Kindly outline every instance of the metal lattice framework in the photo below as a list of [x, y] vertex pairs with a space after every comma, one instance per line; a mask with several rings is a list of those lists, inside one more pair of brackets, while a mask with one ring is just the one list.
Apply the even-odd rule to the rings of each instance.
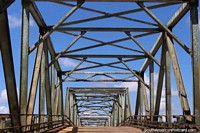
[[128, 90], [127, 88], [103, 88], [92, 87], [88, 88], [68, 88], [67, 94], [66, 94], [68, 97], [66, 101], [66, 115], [69, 116], [72, 121], [76, 126], [80, 125], [85, 126], [116, 126], [127, 118], [132, 115], [131, 107], [130, 102]]
[[[198, 0], [97, 0], [22, 0], [22, 31], [21, 54], [20, 79], [20, 97], [18, 106], [16, 85], [9, 32], [6, 8], [14, 1], [5, 0], [0, 3], [0, 41], [2, 58], [3, 62], [5, 79], [12, 124], [14, 126], [24, 126], [32, 124], [37, 92], [39, 92], [39, 114], [45, 114], [44, 109], [44, 101], [46, 101], [46, 114], [50, 117], [46, 118], [49, 122], [57, 120], [56, 115], [62, 115], [58, 119], [64, 124], [65, 114], [76, 124], [75, 116], [69, 113], [70, 107], [66, 105], [72, 100], [77, 107], [76, 108], [81, 114], [82, 110], [79, 108], [88, 108], [88, 105], [80, 105], [75, 103], [81, 99], [77, 97], [92, 98], [88, 95], [79, 95], [77, 91], [70, 100], [65, 100], [66, 107], [64, 110], [64, 99], [70, 99], [72, 88], [67, 89], [65, 98], [63, 92], [63, 88], [64, 82], [134, 82], [138, 83], [136, 102], [134, 116], [145, 115], [145, 119], [152, 121], [158, 121], [158, 117], [160, 109], [162, 89], [165, 82], [166, 98], [166, 120], [168, 123], [172, 122], [171, 117], [172, 113], [171, 100], [171, 71], [170, 67], [172, 66], [181, 104], [182, 114], [186, 122], [200, 125], [200, 106], [199, 101], [200, 91], [199, 78], [200, 74], [199, 47]], [[193, 93], [193, 113], [191, 111], [177, 54], [176, 46], [180, 47], [183, 54], [191, 57], [192, 65], [192, 78], [193, 86], [191, 86]], [[183, 37], [177, 36], [173, 30], [180, 21], [188, 12], [190, 13], [191, 37], [190, 45], [183, 41]], [[31, 36], [30, 35], [31, 26], [30, 23], [32, 17], [38, 26], [39, 40], [33, 40], [34, 44], [30, 45]], [[72, 69], [67, 69], [61, 65], [67, 59], [69, 64], [69, 59], [78, 62]], [[154, 78], [155, 68], [158, 68], [158, 83], [156, 89], [156, 95], [154, 101]], [[166, 10], [173, 9], [175, 12], [172, 16], [165, 11], [166, 17], [159, 18], [159, 12]], [[29, 76], [30, 70], [31, 56], [35, 56], [35, 60], [30, 80]], [[59, 8], [65, 9], [66, 14], [61, 13], [60, 17], [56, 23], [57, 13], [59, 13]], [[149, 71], [150, 82], [148, 84], [144, 79], [144, 74]], [[48, 12], [45, 6], [49, 6], [52, 12], [51, 19], [47, 17], [51, 12]], [[94, 110], [100, 107], [94, 106], [89, 109]], [[62, 38], [65, 39], [65, 43], [60, 45]], [[40, 117], [40, 122], [44, 122], [44, 117]], [[104, 6], [109, 6], [108, 11], [105, 10]], [[98, 90], [90, 90], [90, 93], [94, 93]], [[113, 109], [114, 105], [108, 108], [105, 104], [105, 108]], [[116, 99], [109, 94], [109, 99]], [[91, 100], [99, 99], [98, 95], [95, 95], [95, 99]], [[85, 121], [80, 119], [84, 125]], [[167, 21], [167, 16], [171, 16]], [[150, 94], [148, 98], [147, 90]], [[90, 100], [88, 104], [92, 104]]]

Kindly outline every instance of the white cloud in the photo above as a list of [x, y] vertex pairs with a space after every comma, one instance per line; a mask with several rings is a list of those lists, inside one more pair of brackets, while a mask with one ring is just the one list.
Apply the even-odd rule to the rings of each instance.
[[19, 17], [12, 15], [8, 15], [9, 25], [10, 28], [14, 28], [22, 26], [21, 25], [21, 17]]
[[78, 65], [78, 62], [75, 61], [71, 59], [65, 58], [60, 58], [59, 61], [61, 64], [62, 65], [65, 67], [73, 68], [74, 67]]
[[116, 87], [125, 87], [129, 88], [129, 92], [133, 92], [137, 91], [138, 84], [135, 82], [124, 82], [118, 85], [113, 86]]
[[0, 103], [3, 102], [7, 102], [7, 93], [6, 89], [3, 89], [0, 93]]
[[[13, 15], [8, 15], [9, 25], [10, 28], [16, 28], [21, 27], [21, 25], [22, 21], [21, 16]], [[35, 25], [33, 20], [31, 18], [30, 20], [30, 26], [34, 26]]]
[[5, 106], [0, 106], [0, 114], [8, 114], [9, 112], [9, 108]]

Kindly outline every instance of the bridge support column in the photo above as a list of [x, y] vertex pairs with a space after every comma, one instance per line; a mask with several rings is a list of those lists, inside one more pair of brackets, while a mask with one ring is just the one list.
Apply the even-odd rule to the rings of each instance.
[[28, 78], [28, 57], [29, 39], [29, 13], [28, 8], [29, 4], [26, 2], [22, 1], [22, 27], [21, 44], [21, 51], [20, 68], [20, 114], [22, 114], [21, 119], [21, 124], [22, 126], [26, 125], [26, 116], [25, 116], [27, 109], [27, 102]]
[[150, 77], [149, 75], [150, 78], [149, 83], [150, 81], [149, 85], [150, 83], [150, 114], [151, 120], [153, 120], [154, 110], [154, 64], [153, 60], [151, 60], [149, 66], [149, 73]]
[[163, 38], [163, 48], [165, 52], [164, 51], [165, 57], [165, 90], [166, 106], [166, 121], [169, 123], [171, 123], [171, 114], [172, 116], [171, 111], [172, 113], [171, 106], [171, 81], [170, 66], [170, 57], [166, 42], [166, 40], [167, 39]]
[[125, 97], [123, 93], [121, 96], [122, 105], [121, 103], [122, 107], [122, 121], [126, 120], [125, 119]]
[[58, 115], [60, 115], [62, 116], [59, 116], [59, 120], [62, 120], [62, 124], [64, 125], [64, 114], [63, 101], [63, 89], [62, 85], [63, 87], [62, 82], [62, 76], [60, 75], [58, 75], [58, 78], [60, 82], [59, 87], [59, 95], [58, 102], [59, 100], [58, 107]]
[[[163, 70], [165, 61], [164, 47], [162, 47], [161, 60], [160, 58], [161, 62], [160, 60], [161, 64], [161, 66], [159, 70], [158, 81], [157, 85], [156, 100], [154, 113], [154, 117], [153, 119], [154, 121], [158, 121], [158, 117], [160, 108], [160, 104], [162, 92], [163, 81], [164, 77], [164, 68]], [[164, 39], [164, 35], [163, 33], [163, 37]]]
[[[44, 121], [44, 116], [42, 116], [44, 113], [44, 107], [45, 99], [44, 101], [45, 93], [45, 56], [44, 52], [43, 52], [41, 64], [40, 75], [40, 79], [39, 94], [39, 123], [43, 123]], [[40, 124], [40, 128], [44, 127], [43, 126], [43, 124]], [[40, 131], [42, 131], [41, 129]]]
[[172, 62], [172, 64], [173, 68], [176, 81], [177, 87], [179, 91], [180, 100], [183, 112], [183, 114], [186, 119], [186, 120], [191, 122], [192, 120], [191, 114], [190, 113], [190, 109], [188, 101], [187, 96], [185, 89], [184, 84], [181, 73], [177, 57], [173, 42], [172, 41], [169, 37], [169, 36], [166, 35], [167, 43], [168, 48]]
[[32, 117], [33, 116], [29, 114], [33, 114], [35, 102], [36, 95], [38, 82], [39, 74], [41, 63], [42, 56], [43, 50], [43, 42], [40, 46], [39, 44], [39, 47], [38, 47], [36, 56], [35, 61], [33, 72], [33, 74], [32, 78], [30, 91], [29, 96], [27, 110], [27, 115], [28, 113], [27, 120], [27, 125], [31, 124]]
[[121, 123], [122, 121], [122, 97], [120, 93], [119, 97], [119, 101], [118, 99], [120, 106], [118, 106], [118, 111], [119, 109], [118, 114], [119, 112], [118, 116], [118, 120], [119, 118], [118, 123]]
[[[54, 98], [55, 84], [55, 66], [56, 65], [52, 64], [51, 69], [51, 101], [52, 113], [53, 113], [54, 102]], [[51, 57], [51, 61], [53, 58], [55, 57]]]
[[138, 115], [140, 106], [140, 82], [138, 82], [137, 94], [136, 98], [135, 109], [135, 115], [134, 119], [138, 119]]
[[[7, 12], [6, 9], [4, 12], [0, 13], [0, 48], [2, 57], [2, 61], [3, 65], [4, 73], [6, 87], [8, 100], [9, 108], [11, 116], [11, 120], [12, 126], [20, 126], [19, 108], [18, 103], [17, 91], [15, 75], [14, 68], [12, 52], [9, 29]], [[17, 129], [13, 132], [20, 132], [20, 129]], [[0, 2], [1, 5], [3, 3], [1, 2]]]
[[69, 116], [72, 122], [74, 123], [73, 119], [74, 121], [73, 116], [73, 95], [71, 93], [69, 96], [69, 115], [71, 116]]
[[199, 26], [198, 21], [199, 23], [198, 16], [198, 0], [195, 2], [191, 2], [190, 9], [190, 13], [191, 31], [191, 35], [192, 59], [192, 63], [193, 81], [193, 113], [195, 116], [195, 124], [200, 125], [200, 104], [199, 100], [200, 94], [200, 65], [199, 42]]
[[141, 84], [143, 83], [139, 82], [140, 86], [139, 84], [140, 88], [140, 120], [142, 120], [143, 110], [144, 112], [144, 104], [143, 106], [144, 101], [143, 90]]
[[[48, 50], [47, 43], [48, 42], [44, 41], [44, 47], [45, 63], [45, 84], [46, 100], [46, 104], [48, 119], [48, 121], [52, 121], [52, 113], [51, 98], [51, 90], [50, 79], [49, 70], [48, 63], [49, 65]], [[50, 122], [49, 127], [51, 127], [51, 123]]]
[[[150, 112], [149, 108], [147, 95], [146, 92], [146, 86], [143, 84], [145, 83], [140, 82], [141, 83], [141, 87], [142, 93], [143, 96], [142, 96], [145, 109], [145, 114], [148, 120], [149, 119], [151, 118], [148, 116], [150, 116]], [[143, 74], [142, 72], [141, 77], [143, 81], [144, 82], [144, 72]]]
[[69, 95], [69, 88], [67, 88], [66, 93], [65, 107], [65, 115], [67, 115], [67, 117], [71, 118], [70, 117], [70, 107], [69, 98], [70, 100]]
[[118, 122], [118, 105], [119, 104], [115, 103], [115, 126], [117, 126]]
[[116, 114], [115, 116], [116, 112], [116, 106], [114, 102], [113, 109], [113, 113], [112, 114], [113, 118], [112, 116], [113, 120], [113, 126], [116, 126], [115, 120], [116, 118]]

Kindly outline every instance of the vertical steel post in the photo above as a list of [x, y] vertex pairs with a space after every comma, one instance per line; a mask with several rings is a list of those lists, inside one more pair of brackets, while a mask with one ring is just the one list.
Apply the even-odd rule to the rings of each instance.
[[112, 112], [113, 116], [113, 126], [116, 126], [116, 120], [115, 122], [116, 116], [115, 117], [116, 112], [116, 103], [114, 103], [113, 108], [113, 114]]
[[130, 89], [126, 88], [127, 102], [128, 111], [127, 109], [128, 112], [127, 115], [128, 113], [127, 117], [132, 116], [131, 106], [130, 97], [129, 93], [130, 95], [129, 90]]
[[37, 89], [38, 80], [40, 69], [42, 56], [43, 50], [43, 43], [40, 45], [39, 46], [37, 50], [35, 61], [33, 73], [31, 84], [30, 92], [28, 101], [27, 112], [28, 116], [27, 117], [27, 125], [31, 124], [32, 116], [34, 109], [36, 95]]
[[[43, 117], [44, 113], [44, 101], [45, 103], [44, 99], [45, 95], [44, 93], [45, 87], [45, 53], [43, 52], [41, 64], [40, 75], [40, 79], [39, 94], [39, 123], [43, 123], [44, 121], [44, 115]], [[43, 125], [39, 125], [40, 127], [41, 129]]]
[[[46, 99], [46, 103], [47, 113], [49, 117], [48, 116], [48, 121], [52, 121], [52, 113], [51, 98], [51, 89], [50, 80], [49, 69], [48, 65], [49, 61], [48, 57], [49, 59], [48, 54], [48, 49], [46, 41], [43, 43], [45, 43], [44, 46], [45, 62], [45, 85]], [[50, 128], [51, 126], [51, 122], [49, 126]]]
[[181, 105], [184, 116], [186, 119], [186, 120], [191, 122], [192, 120], [190, 109], [188, 101], [187, 96], [185, 89], [184, 84], [182, 77], [181, 71], [179, 66], [178, 59], [177, 57], [175, 48], [173, 43], [171, 39], [166, 35], [167, 43], [168, 48], [172, 62], [172, 64], [173, 68], [176, 81], [177, 86], [179, 93]]
[[[145, 85], [141, 82], [141, 89], [143, 90], [142, 93], [143, 91], [142, 96], [143, 94], [142, 98], [143, 96], [143, 100], [145, 111], [145, 112], [147, 119], [150, 119], [150, 112], [148, 102], [147, 94], [146, 93], [146, 89]], [[144, 73], [139, 74], [141, 75], [141, 77], [143, 80], [144, 82]]]
[[125, 119], [125, 95], [123, 94], [121, 95], [122, 103], [122, 121], [126, 120]]
[[[27, 104], [27, 99], [28, 81], [28, 57], [29, 39], [29, 13], [28, 9], [27, 9], [29, 5], [26, 2], [22, 1], [22, 26], [21, 43], [21, 51], [20, 68], [20, 114], [26, 114]], [[26, 125], [26, 116], [21, 116], [21, 126]]]
[[138, 117], [138, 115], [140, 107], [140, 82], [138, 82], [138, 86], [137, 89], [138, 87], [137, 92], [136, 100], [135, 109], [135, 115], [134, 119], [137, 119]]
[[143, 112], [143, 88], [142, 90], [141, 85], [142, 83], [140, 81], [137, 83], [141, 84], [139, 85], [140, 89], [140, 104], [139, 102], [140, 108], [140, 118], [142, 118]]
[[118, 105], [119, 110], [119, 114], [118, 115], [119, 119], [119, 123], [121, 123], [122, 122], [122, 97], [120, 93], [119, 98], [119, 102], [121, 106], [121, 107], [119, 106]]
[[60, 83], [60, 100], [59, 100], [61, 108], [60, 106], [61, 109], [60, 112], [62, 116], [62, 123], [64, 126], [64, 110], [63, 99], [64, 101], [63, 96], [63, 90], [62, 79], [62, 75], [59, 75]]
[[149, 66], [149, 73], [150, 81], [149, 79], [150, 84], [149, 82], [150, 86], [150, 112], [151, 120], [153, 120], [154, 110], [154, 64], [153, 60], [151, 60]]
[[200, 125], [200, 104], [199, 100], [200, 94], [200, 62], [199, 39], [199, 31], [198, 8], [198, 0], [195, 2], [191, 2], [190, 7], [190, 16], [191, 28], [191, 32], [192, 56], [192, 64], [193, 82], [193, 113], [195, 116], [195, 124]]
[[75, 107], [76, 109], [75, 102], [75, 95], [73, 93], [73, 102], [72, 106], [73, 104], [72, 110], [73, 108], [73, 120], [75, 126], [76, 124], [76, 114]]
[[[10, 110], [12, 126], [20, 126], [19, 107], [18, 102], [17, 91], [15, 75], [14, 68], [12, 52], [10, 37], [8, 22], [8, 20], [7, 11], [5, 10], [4, 12], [0, 13], [0, 47], [2, 58], [3, 67], [4, 71], [4, 75], [6, 84], [7, 95], [8, 99], [9, 110]], [[19, 131], [21, 130], [17, 129], [13, 132], [21, 132]]]
[[69, 116], [71, 121], [74, 123], [73, 118], [73, 94], [70, 94], [69, 99], [70, 97], [69, 102], [69, 112], [70, 116]]
[[69, 118], [70, 115], [70, 112], [69, 107], [70, 109], [69, 101], [70, 103], [69, 94], [69, 89], [68, 87], [66, 91], [66, 95], [65, 108], [65, 116], [66, 114]]
[[118, 122], [118, 106], [116, 102], [115, 104], [115, 126], [117, 126]]
[[[54, 94], [55, 90], [55, 69], [54, 64], [52, 64], [51, 69], [51, 104], [52, 110], [53, 112], [54, 100], [54, 96], [55, 92]], [[52, 56], [51, 59], [53, 58]]]
[[[58, 104], [59, 98], [59, 94], [60, 84], [59, 86], [60, 82], [60, 80], [57, 76], [56, 92], [54, 100], [54, 102], [53, 115], [57, 115], [58, 113]], [[55, 119], [57, 117], [54, 117], [54, 121]]]
[[172, 116], [171, 112], [172, 114], [171, 106], [172, 102], [171, 104], [171, 81], [170, 66], [170, 57], [166, 42], [166, 40], [167, 39], [163, 38], [163, 48], [165, 52], [164, 51], [165, 57], [165, 90], [166, 106], [166, 122], [171, 123], [171, 114]]
[[[162, 46], [161, 60], [160, 58], [161, 62], [160, 60], [161, 64], [161, 66], [159, 70], [158, 81], [157, 86], [156, 101], [155, 105], [154, 116], [153, 120], [156, 121], [158, 121], [158, 117], [160, 109], [160, 104], [162, 92], [163, 81], [164, 77], [164, 68], [165, 58], [164, 49]], [[163, 36], [164, 38], [164, 34], [163, 32]]]

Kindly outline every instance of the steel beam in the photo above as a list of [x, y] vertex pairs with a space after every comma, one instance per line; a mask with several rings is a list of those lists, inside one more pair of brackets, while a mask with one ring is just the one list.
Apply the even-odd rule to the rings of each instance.
[[184, 84], [182, 77], [181, 72], [179, 65], [178, 60], [175, 49], [174, 45], [172, 41], [169, 37], [169, 36], [166, 35], [167, 44], [170, 56], [171, 57], [172, 63], [173, 68], [176, 81], [177, 87], [179, 92], [180, 100], [182, 108], [183, 114], [186, 119], [186, 120], [191, 122], [192, 120], [190, 109], [188, 101], [187, 96], [185, 89]]
[[[85, 39], [92, 41], [97, 42], [100, 44], [91, 45], [93, 46], [88, 46], [81, 48], [79, 48], [72, 50], [67, 51], [68, 54], [71, 53], [80, 51], [85, 50], [91, 49], [94, 48], [101, 47], [107, 45], [113, 46], [123, 49], [129, 50], [134, 52], [143, 53], [142, 51], [137, 50], [122, 46], [115, 44], [116, 43], [122, 42], [123, 41], [130, 40], [130, 37], [121, 38], [116, 40], [105, 42], [106, 41], [102, 41], [88, 37], [84, 36], [81, 37]], [[142, 37], [150, 35], [157, 33], [159, 32], [149, 32], [145, 33], [136, 35], [133, 36], [136, 38]], [[69, 32], [64, 31], [64, 33], [75, 36], [77, 35]]]
[[138, 86], [140, 87], [139, 91], [140, 90], [139, 94], [140, 92], [139, 96], [140, 100], [139, 106], [140, 112], [140, 120], [142, 120], [142, 116], [145, 114], [143, 114], [144, 110], [143, 112], [144, 107], [143, 102], [144, 104], [144, 95], [142, 87], [141, 84], [142, 85], [141, 81], [137, 82], [141, 85]]
[[67, 89], [66, 92], [66, 102], [65, 106], [66, 104], [65, 111], [66, 115], [70, 118], [70, 96], [69, 89]]
[[[64, 105], [63, 100], [64, 102], [63, 93], [63, 84], [62, 83], [64, 82], [61, 82], [60, 85], [60, 98], [61, 102], [60, 100], [61, 108], [62, 122], [63, 126], [64, 124]], [[62, 81], [62, 75], [59, 75], [60, 81]]]
[[[41, 15], [38, 8], [37, 7], [35, 3], [31, 2], [29, 6], [29, 10], [31, 14], [38, 26], [39, 27], [46, 27], [46, 24]], [[47, 38], [47, 40], [48, 48], [52, 56], [55, 56], [55, 51], [54, 49], [51, 41], [50, 38]], [[57, 63], [59, 62], [55, 62], [55, 67], [57, 71], [61, 71], [60, 68], [59, 64]]]
[[[146, 88], [143, 83], [142, 85], [141, 83], [141, 87], [143, 94], [143, 99], [145, 110], [145, 114], [147, 119], [150, 119], [150, 112], [149, 108], [147, 95], [146, 92]], [[144, 75], [142, 72], [141, 77], [144, 81]]]
[[[122, 70], [129, 70], [126, 68], [121, 67], [117, 66], [113, 66], [116, 64], [122, 63], [120, 61], [107, 63], [100, 63], [93, 61], [85, 60], [85, 62], [96, 64], [97, 64], [97, 65], [86, 67], [80, 68], [75, 70], [78, 71], [85, 70], [93, 68], [98, 68], [104, 66], [111, 67], [112, 68], [116, 68]], [[128, 62], [136, 60], [134, 59], [128, 59], [124, 60], [124, 62]], [[81, 60], [79, 59], [73, 58], [73, 59], [82, 61], [82, 58]], [[68, 73], [71, 71], [69, 70], [67, 71], [62, 71]], [[135, 71], [138, 75], [138, 71], [134, 70], [131, 71]]]
[[[27, 102], [28, 84], [28, 56], [29, 38], [29, 12], [28, 10], [29, 4], [25, 3], [22, 3], [22, 27], [21, 44], [21, 51], [20, 68], [20, 114], [26, 114], [27, 108]], [[26, 116], [21, 116], [21, 126], [26, 125]]]
[[198, 11], [198, 0], [196, 3], [191, 2], [190, 5], [190, 16], [191, 28], [191, 32], [192, 56], [192, 65], [193, 83], [193, 113], [195, 116], [195, 124], [200, 125], [200, 104], [199, 100], [200, 94], [200, 62], [199, 39], [199, 28]]
[[[45, 86], [46, 98], [46, 102], [47, 114], [51, 117], [48, 117], [48, 121], [52, 121], [52, 116], [51, 118], [52, 113], [51, 98], [51, 93], [50, 78], [49, 71], [48, 62], [49, 64], [48, 50], [46, 41], [44, 41], [45, 45], [44, 43], [44, 47], [43, 51], [44, 49], [45, 61]], [[51, 127], [51, 124], [48, 126]]]
[[[61, 98], [61, 83], [58, 91], [58, 104], [57, 115], [59, 115], [58, 118], [58, 120], [61, 120], [61, 113], [62, 109], [60, 108], [62, 108], [61, 101], [62, 103]], [[58, 78], [59, 78], [59, 77], [58, 76]]]
[[143, 9], [144, 9], [144, 10], [155, 22], [159, 24], [159, 25], [164, 31], [168, 33], [168, 35], [174, 39], [188, 54], [190, 54], [190, 50], [184, 43], [179, 40], [179, 38], [178, 38], [170, 31], [168, 27], [163, 24], [147, 7], [145, 7], [143, 3], [138, 3], [139, 6]]
[[[82, 72], [76, 72], [76, 71], [71, 74], [96, 74], [100, 75], [109, 74], [133, 74], [130, 72], [122, 71], [108, 72], [84, 72], [86, 71]], [[66, 72], [62, 72], [62, 74], [66, 74]]]
[[[81, 2], [78, 2], [76, 6], [74, 7], [62, 18], [52, 27], [40, 38], [40, 40], [35, 43], [29, 50], [31, 52], [35, 49], [36, 49], [38, 45], [42, 44], [44, 40], [46, 40], [51, 34], [52, 32], [53, 34], [53, 30], [54, 31], [65, 21], [83, 4], [83, 1], [79, 1]], [[40, 12], [38, 10], [35, 11]]]
[[143, 58], [147, 58], [147, 56], [145, 55], [124, 55], [126, 54], [122, 55], [104, 55], [106, 54], [98, 55], [92, 54], [88, 55], [90, 54], [85, 55], [77, 54], [64, 54], [66, 55], [62, 55], [59, 57], [74, 58], [141, 58], [139, 59]]
[[119, 58], [120, 61], [123, 65], [124, 63], [124, 65], [129, 71], [133, 73], [133, 75], [135, 75], [138, 79], [139, 81], [140, 79], [141, 83], [143, 83], [148, 89], [149, 87], [148, 86], [141, 77], [128, 66], [123, 60]]
[[132, 116], [131, 106], [130, 97], [129, 93], [130, 95], [129, 90], [130, 89], [126, 88], [126, 92], [127, 100], [127, 104], [128, 110], [126, 111], [128, 111], [127, 115], [128, 113], [127, 117]]
[[68, 28], [63, 27], [61, 28], [57, 28], [56, 31], [80, 31], [95, 32], [127, 32], [125, 31], [130, 32], [152, 32], [163, 31], [159, 28], [116, 28], [104, 27], [100, 28], [96, 27], [87, 27], [89, 28], [83, 27], [78, 27], [80, 28], [74, 27], [66, 27]]
[[150, 92], [150, 112], [151, 120], [153, 120], [154, 110], [154, 63], [151, 59], [149, 66], [149, 73], [150, 77], [149, 75], [150, 79], [149, 77]]
[[[55, 70], [54, 63], [51, 67], [51, 107], [53, 107], [54, 103], [54, 96], [55, 92], [54, 94], [55, 88]], [[52, 110], [53, 112], [53, 109]]]
[[[44, 121], [44, 116], [43, 116], [45, 112], [44, 108], [45, 98], [45, 54], [43, 51], [41, 65], [40, 74], [40, 78], [39, 93], [39, 123], [43, 123]], [[40, 124], [40, 128], [41, 128], [45, 125]], [[40, 131], [42, 131], [41, 129]]]
[[[158, 117], [157, 117], [159, 114], [160, 108], [160, 104], [162, 92], [163, 81], [164, 75], [164, 68], [163, 70], [165, 63], [164, 65], [166, 57], [165, 56], [165, 50], [163, 46], [162, 48], [161, 57], [160, 61], [161, 59], [160, 63], [161, 61], [161, 66], [159, 70], [158, 81], [157, 86], [156, 99], [155, 103], [156, 101], [155, 105], [154, 116], [153, 120], [156, 121], [158, 121]], [[164, 39], [164, 35], [163, 33], [163, 37]]]
[[159, 66], [160, 66], [159, 62], [150, 54], [148, 52], [135, 38], [135, 37], [132, 36], [131, 33], [126, 31], [125, 34], [126, 32], [127, 36], [128, 36], [133, 40], [131, 41], [135, 42], [135, 43], [139, 48], [140, 46], [140, 50], [141, 48], [143, 52], [144, 51], [145, 54], [149, 56], [149, 58], [150, 58], [155, 61], [155, 63]]
[[[40, 69], [42, 57], [43, 49], [43, 43], [38, 47], [35, 60], [35, 64], [34, 65], [32, 78], [30, 90], [27, 109], [27, 114], [33, 114], [35, 102], [36, 94], [37, 90], [38, 80]], [[27, 123], [28, 125], [31, 124], [32, 116], [33, 115], [28, 115], [27, 118]]]
[[133, 115], [135, 115], [134, 119], [138, 119], [137, 118], [139, 111], [141, 102], [140, 101], [141, 97], [140, 99], [140, 89], [141, 89], [140, 85], [140, 81], [139, 80], [138, 85], [137, 89], [138, 87], [137, 92], [136, 98], [135, 109], [135, 114]]
[[170, 71], [171, 61], [169, 53], [166, 42], [166, 40], [167, 39], [163, 38], [164, 39], [163, 41], [164, 53], [162, 54], [165, 54], [165, 71], [164, 69], [165, 73], [165, 90], [166, 106], [166, 122], [170, 123], [172, 122], [171, 118], [172, 112], [171, 106], [172, 108], [171, 95], [171, 73]]
[[66, 79], [62, 81], [65, 82], [138, 82], [138, 80], [126, 80], [122, 79], [108, 80], [99, 80], [101, 79], [97, 80], [99, 79], [95, 80], [90, 80], [84, 79], [80, 79], [70, 80]]
[[[16, 81], [15, 76], [13, 60], [12, 51], [11, 45], [9, 28], [8, 21], [7, 11], [5, 10], [4, 12], [0, 13], [0, 47], [2, 58], [2, 60], [4, 72], [5, 81], [7, 93], [8, 101], [9, 108], [11, 116], [11, 122], [12, 126], [20, 126], [20, 120], [19, 113], [20, 113], [19, 109], [17, 93]], [[20, 132], [20, 129], [17, 129], [13, 132]], [[0, 3], [1, 5], [1, 1]]]
[[58, 113], [58, 108], [59, 96], [60, 84], [61, 82], [59, 77], [57, 77], [56, 91], [55, 97], [54, 100], [54, 106], [53, 111], [54, 109], [53, 114], [53, 115], [57, 115]]
[[[171, 18], [166, 25], [167, 27], [172, 29], [185, 15], [189, 10], [189, 3], [185, 3], [180, 6], [180, 7], [174, 14]], [[162, 43], [162, 33], [161, 33], [155, 43], [152, 49], [151, 50], [150, 54], [154, 56], [155, 56], [155, 55], [159, 49]], [[140, 70], [142, 72], [144, 72], [147, 68], [149, 64], [150, 59], [146, 59], [143, 65]], [[150, 9], [149, 7], [148, 9]]]
[[0, 13], [1, 13], [7, 10], [7, 8], [16, 0], [2, 0], [0, 7]]
[[56, 61], [65, 53], [66, 53], [68, 49], [70, 49], [82, 36], [87, 32], [81, 32], [80, 35], [79, 35], [66, 47], [61, 53], [57, 54], [55, 58], [49, 63], [49, 67], [50, 66]]

